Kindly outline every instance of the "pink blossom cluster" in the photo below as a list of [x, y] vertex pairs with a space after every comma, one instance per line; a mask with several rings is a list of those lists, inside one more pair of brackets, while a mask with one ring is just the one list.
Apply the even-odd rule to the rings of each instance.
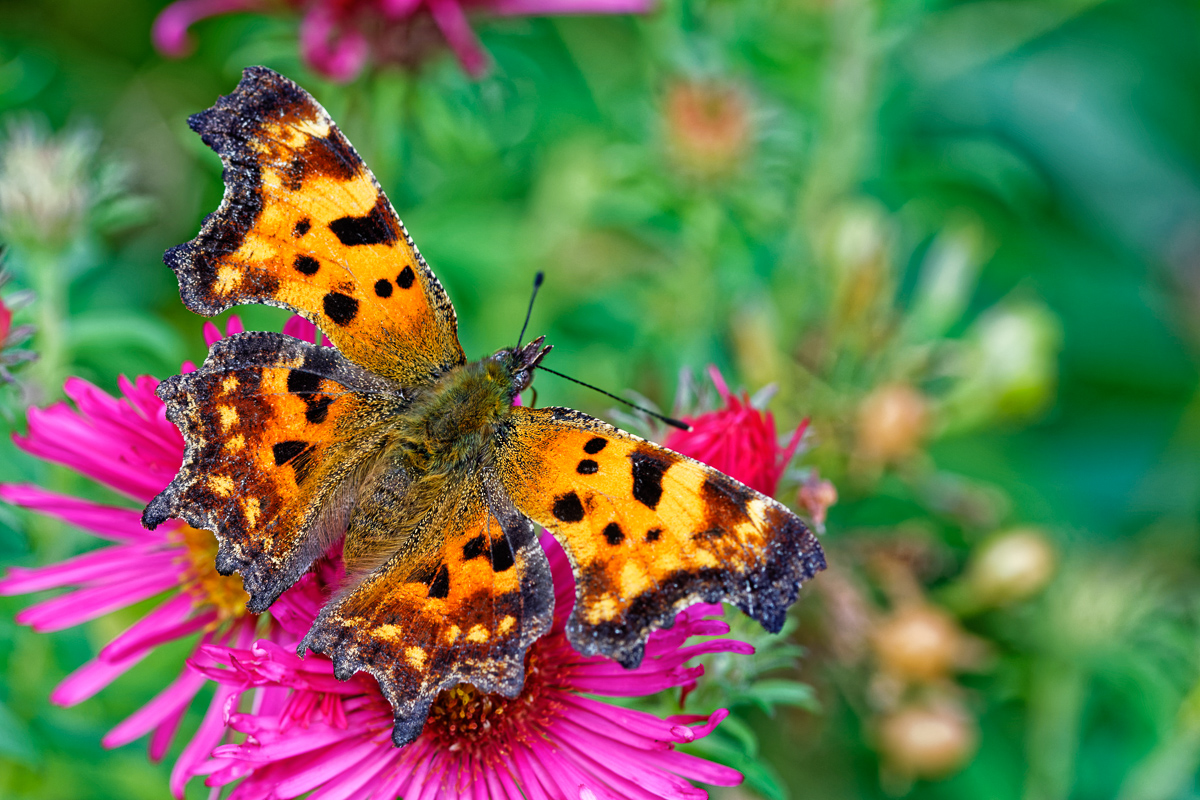
[[152, 38], [159, 51], [173, 57], [183, 56], [190, 48], [189, 28], [202, 19], [234, 12], [265, 11], [282, 5], [300, 13], [299, 42], [302, 54], [309, 66], [332, 80], [343, 82], [355, 78], [372, 58], [378, 63], [392, 62], [412, 65], [442, 42], [450, 47], [467, 73], [477, 77], [484, 72], [489, 61], [470, 23], [468, 13], [477, 12], [494, 17], [543, 15], [644, 13], [651, 8], [651, 0], [286, 0], [274, 4], [260, 0], [179, 0], [166, 7], [154, 23]]

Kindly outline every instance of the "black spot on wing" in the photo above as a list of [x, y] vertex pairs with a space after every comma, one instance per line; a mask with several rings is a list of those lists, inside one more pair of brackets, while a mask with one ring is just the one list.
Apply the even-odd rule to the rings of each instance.
[[649, 543], [657, 542], [660, 538], [663, 531], [661, 528], [653, 528], [646, 532], [645, 541]]
[[393, 245], [399, 237], [399, 230], [386, 199], [381, 194], [372, 210], [367, 215], [359, 217], [347, 216], [335, 220], [328, 225], [330, 229], [345, 246], [385, 244]]
[[442, 564], [436, 572], [432, 581], [429, 586], [428, 596], [431, 598], [446, 598], [450, 590], [450, 582], [448, 569], [446, 565]]
[[293, 230], [293, 236], [296, 238], [300, 238], [307, 234], [311, 228], [311, 220], [307, 218], [304, 218], [295, 223]]
[[343, 326], [352, 321], [357, 314], [359, 302], [354, 298], [339, 292], [330, 292], [323, 296], [323, 307], [326, 314], [334, 323]]
[[374, 290], [376, 295], [381, 298], [385, 298], [390, 297], [393, 292], [392, 284], [386, 279], [379, 279], [374, 285]]
[[583, 459], [578, 464], [576, 468], [577, 473], [588, 475], [595, 474], [598, 470], [599, 466], [597, 462], [591, 459]]
[[630, 455], [632, 466], [633, 488], [632, 493], [636, 500], [651, 509], [655, 509], [661, 499], [663, 491], [662, 484], [663, 477], [670, 464], [665, 458], [653, 452], [637, 451]]
[[485, 537], [481, 534], [468, 541], [463, 547], [463, 559], [467, 561], [471, 560], [480, 556], [484, 553], [486, 542]]
[[410, 288], [413, 284], [415, 279], [415, 274], [410, 266], [406, 266], [399, 274], [396, 279], [396, 282], [399, 287], [406, 290]]
[[308, 447], [308, 442], [297, 440], [288, 440], [274, 444], [272, 450], [275, 463], [276, 466], [281, 466], [293, 460]]
[[556, 499], [553, 508], [553, 514], [558, 521], [571, 523], [581, 521], [584, 517], [584, 509], [576, 492], [569, 492]]
[[299, 394], [316, 392], [319, 388], [321, 379], [320, 376], [314, 373], [300, 369], [292, 369], [289, 373], [287, 378], [286, 385], [289, 392]]
[[491, 555], [493, 570], [498, 573], [506, 571], [514, 565], [515, 561], [513, 551], [506, 537], [501, 536], [493, 545]]
[[293, 263], [293, 267], [302, 274], [309, 276], [316, 274], [320, 268], [320, 263], [313, 257], [306, 255], [297, 255]]
[[332, 397], [325, 395], [313, 396], [305, 399], [307, 405], [305, 416], [308, 423], [315, 424], [322, 424], [327, 418], [329, 405], [334, 401]]
[[594, 437], [585, 444], [583, 448], [586, 453], [594, 455], [603, 450], [607, 444], [607, 440], [601, 437]]
[[276, 466], [282, 466], [287, 463], [292, 466], [297, 484], [302, 484], [312, 468], [311, 459], [312, 449], [308, 442], [297, 440], [287, 440], [273, 445], [272, 452]]
[[610, 522], [603, 530], [603, 534], [608, 544], [615, 546], [620, 544], [625, 540], [625, 535], [619, 524], [615, 522]]
[[305, 413], [306, 420], [313, 424], [321, 424], [327, 419], [329, 407], [334, 399], [330, 396], [319, 394], [321, 377], [317, 374], [300, 367], [289, 371], [286, 383], [287, 388], [290, 393], [297, 394], [305, 403], [307, 407]]

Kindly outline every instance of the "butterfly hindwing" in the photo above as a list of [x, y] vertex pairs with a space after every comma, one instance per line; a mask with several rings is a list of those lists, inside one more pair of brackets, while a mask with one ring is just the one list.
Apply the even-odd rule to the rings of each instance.
[[695, 602], [731, 601], [773, 633], [781, 629], [788, 606], [796, 599], [800, 583], [826, 566], [821, 547], [799, 518], [782, 505], [718, 471], [576, 411], [560, 408], [516, 408], [500, 436], [495, 461], [498, 478], [519, 510], [552, 531], [569, 556], [575, 571], [577, 602], [566, 633], [580, 653], [609, 655], [629, 667], [640, 662], [649, 631], [669, 624], [679, 610]]
[[198, 237], [166, 252], [165, 261], [178, 275], [183, 302], [194, 312], [210, 316], [241, 303], [262, 303], [294, 310], [320, 326], [346, 357], [376, 374], [415, 386], [466, 361], [457, 337], [455, 312], [440, 284], [426, 264], [375, 179], [323, 108], [297, 84], [264, 67], [249, 67], [235, 91], [188, 122], [223, 159], [226, 190], [221, 207], [206, 219]]
[[151, 529], [169, 517], [180, 517], [194, 527], [212, 530], [220, 541], [216, 567], [223, 573], [241, 572], [253, 611], [263, 611], [280, 593], [291, 585], [344, 529], [357, 476], [377, 456], [384, 423], [404, 407], [405, 399], [396, 387], [349, 362], [334, 350], [275, 333], [243, 333], [218, 341], [199, 370], [167, 379], [157, 389], [171, 421], [182, 431], [186, 445], [183, 463], [174, 481], [146, 507], [142, 520]]
[[[430, 705], [440, 691], [466, 681], [481, 690], [515, 696], [523, 686], [525, 649], [550, 628], [553, 606], [552, 579], [532, 522], [514, 510], [500, 491], [488, 491], [477, 476], [459, 476], [444, 487], [439, 509], [418, 525], [385, 562], [325, 606], [301, 647], [328, 654], [334, 660], [335, 674], [344, 679], [361, 669], [374, 674], [395, 712], [394, 741], [399, 746], [412, 740], [421, 732]], [[391, 526], [389, 480], [385, 475], [356, 508], [346, 536], [346, 550], [354, 550], [360, 540], [377, 541], [377, 528]]]

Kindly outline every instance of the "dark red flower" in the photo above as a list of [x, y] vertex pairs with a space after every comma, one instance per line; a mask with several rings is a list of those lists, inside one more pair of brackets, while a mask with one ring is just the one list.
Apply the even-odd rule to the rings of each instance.
[[684, 416], [682, 420], [693, 426], [691, 431], [673, 430], [664, 443], [666, 447], [710, 465], [766, 495], [774, 496], [783, 473], [798, 447], [808, 424], [807, 418], [796, 428], [785, 448], [779, 445], [773, 414], [754, 408], [745, 392], [740, 398], [730, 392], [722, 376], [715, 367], [709, 367], [709, 374], [724, 404], [722, 408], [693, 417]]

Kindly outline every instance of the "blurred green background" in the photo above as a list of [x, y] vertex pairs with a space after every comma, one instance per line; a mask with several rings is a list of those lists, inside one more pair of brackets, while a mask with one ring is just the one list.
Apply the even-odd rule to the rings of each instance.
[[[182, 307], [162, 250], [192, 237], [221, 197], [220, 165], [184, 120], [233, 88], [244, 65], [266, 64], [296, 79], [322, 102], [369, 163], [458, 309], [463, 347], [472, 358], [512, 343], [537, 269], [548, 273], [530, 328], [556, 345], [549, 365], [614, 391], [629, 390], [676, 414], [680, 369], [717, 365], [734, 387], [777, 387], [769, 405], [784, 430], [812, 417], [810, 445], [781, 488], [780, 499], [819, 518], [836, 486], [824, 537], [833, 568], [804, 591], [793, 636], [805, 655], [770, 674], [811, 684], [818, 709], [744, 701], [709, 753], [748, 770], [748, 786], [717, 797], [826, 798], [1197, 798], [1200, 758], [1200, 408], [1196, 397], [1200, 315], [1200, 7], [1184, 0], [984, 0], [977, 2], [834, 0], [667, 0], [648, 16], [476, 20], [494, 68], [475, 82], [443, 51], [413, 72], [382, 66], [343, 86], [322, 79], [301, 62], [294, 14], [230, 14], [196, 25], [196, 52], [178, 61], [156, 54], [148, 32], [164, 2], [0, 2], [0, 240], [9, 243], [7, 300], [37, 293], [15, 320], [43, 327], [24, 347], [43, 354], [2, 391], [7, 428], [23, 430], [23, 404], [53, 400], [64, 375], [79, 375], [115, 392], [118, 374], [174, 375], [183, 359], [202, 360], [201, 321]], [[11, 798], [164, 798], [169, 764], [149, 765], [139, 744], [104, 752], [99, 738], [174, 676], [186, 647], [163, 650], [98, 697], [70, 710], [49, 705], [48, 691], [138, 614], [119, 614], [80, 629], [38, 636], [11, 622], [27, 597], [0, 599], [0, 796]], [[92, 538], [0, 509], [0, 561], [43, 564], [95, 546]], [[65, 491], [104, 497], [83, 480], [38, 464], [2, 441], [0, 480], [37, 480]], [[609, 415], [606, 399], [547, 375], [538, 379], [539, 401]], [[253, 307], [239, 312], [250, 328], [277, 329], [285, 314]]]

